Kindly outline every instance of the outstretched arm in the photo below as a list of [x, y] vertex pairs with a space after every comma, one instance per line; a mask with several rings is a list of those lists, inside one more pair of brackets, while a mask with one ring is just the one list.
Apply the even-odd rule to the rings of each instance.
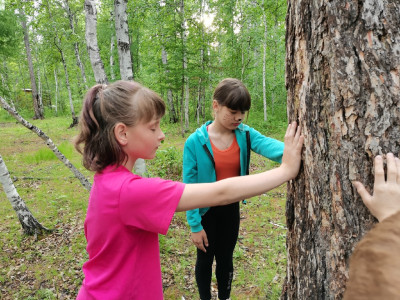
[[221, 205], [225, 205], [258, 195], [266, 192], [274, 188], [291, 179], [295, 178], [299, 171], [301, 160], [301, 151], [304, 139], [300, 131], [297, 127], [296, 121], [288, 126], [285, 136], [285, 147], [281, 165], [277, 168], [261, 173], [253, 175], [228, 178], [223, 180], [212, 183], [188, 184], [186, 185], [176, 211], [183, 211], [203, 207], [207, 207]]
[[362, 183], [358, 182], [353, 182], [364, 203], [373, 215], [381, 222], [388, 217], [400, 211], [400, 160], [391, 153], [387, 153], [387, 178], [385, 181], [385, 174], [383, 166], [383, 158], [380, 156], [376, 156], [374, 164], [375, 172], [374, 190], [372, 195], [368, 192]]

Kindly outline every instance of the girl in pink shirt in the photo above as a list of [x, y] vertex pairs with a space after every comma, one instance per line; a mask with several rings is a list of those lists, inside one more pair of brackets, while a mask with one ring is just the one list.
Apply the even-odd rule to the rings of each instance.
[[87, 169], [96, 172], [90, 195], [88, 209], [84, 227], [89, 257], [88, 261], [83, 265], [84, 279], [77, 299], [157, 299], [163, 299], [158, 234], [166, 234], [175, 211], [184, 211], [196, 208], [228, 204], [261, 194], [295, 177], [299, 170], [303, 140], [295, 122], [289, 125], [285, 138], [285, 147], [281, 166], [272, 170], [254, 175], [230, 178], [212, 183], [188, 184], [155, 178], [143, 178], [131, 172], [137, 159], [152, 159], [165, 136], [160, 128], [160, 121], [165, 112], [165, 104], [157, 94], [135, 82], [118, 81], [108, 86], [96, 85], [89, 90], [85, 98], [80, 120], [80, 131], [74, 145], [83, 156], [83, 164]]

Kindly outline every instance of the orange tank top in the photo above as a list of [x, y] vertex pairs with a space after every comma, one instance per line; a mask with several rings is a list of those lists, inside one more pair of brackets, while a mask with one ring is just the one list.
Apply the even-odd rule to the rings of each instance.
[[240, 175], [240, 149], [235, 135], [233, 141], [230, 147], [224, 150], [218, 149], [212, 142], [210, 138], [210, 140], [214, 157], [216, 175], [217, 181], [223, 179]]

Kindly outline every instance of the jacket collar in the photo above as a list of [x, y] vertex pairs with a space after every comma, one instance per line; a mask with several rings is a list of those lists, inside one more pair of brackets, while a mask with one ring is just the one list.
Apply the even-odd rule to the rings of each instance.
[[[214, 121], [208, 121], [195, 131], [202, 144], [210, 143], [209, 142], [209, 137], [207, 129], [207, 126], [211, 124]], [[235, 131], [238, 131], [243, 132], [244, 130], [244, 125], [242, 122]]]

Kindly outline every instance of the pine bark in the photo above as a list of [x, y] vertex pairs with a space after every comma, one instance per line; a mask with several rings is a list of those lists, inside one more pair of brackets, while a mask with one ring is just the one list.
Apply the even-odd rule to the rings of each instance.
[[400, 85], [399, 81], [400, 57], [400, 3], [396, 0], [332, 1], [289, 0], [288, 4], [286, 46], [286, 81], [288, 96], [288, 116], [290, 121], [298, 120], [305, 138], [302, 168], [298, 177], [289, 183], [286, 213], [288, 231], [287, 238], [287, 274], [282, 293], [282, 299], [342, 299], [348, 273], [348, 260], [355, 245], [375, 221], [363, 204], [350, 181], [359, 180], [371, 188], [373, 183], [373, 159], [376, 155], [391, 152], [398, 154], [400, 149]]

